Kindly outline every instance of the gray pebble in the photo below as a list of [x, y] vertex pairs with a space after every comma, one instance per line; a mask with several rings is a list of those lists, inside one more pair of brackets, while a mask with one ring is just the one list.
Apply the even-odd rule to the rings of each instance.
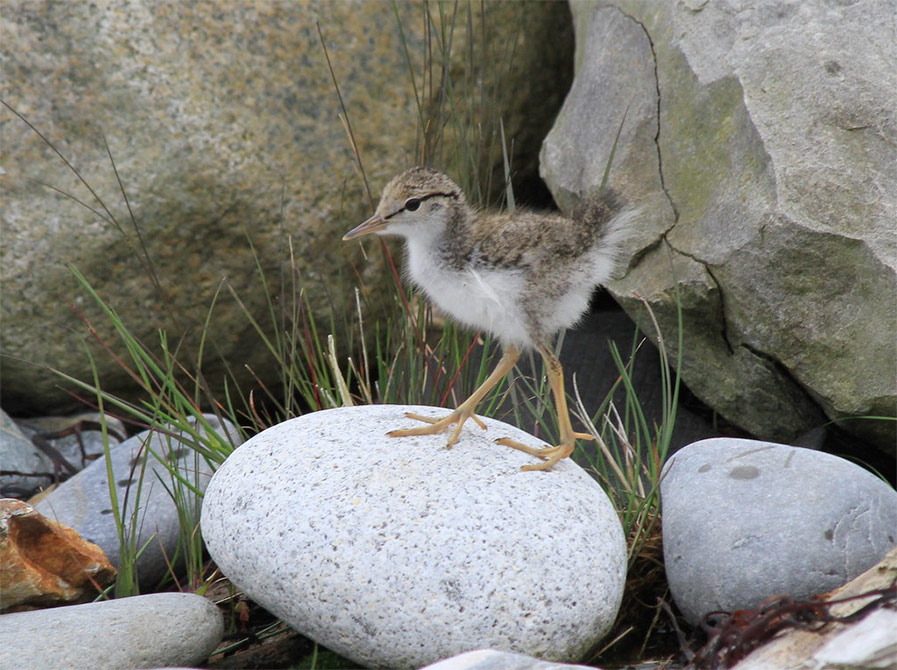
[[541, 447], [541, 442], [508, 424], [486, 419], [487, 432], [468, 421], [453, 449], [446, 449], [447, 434], [390, 439], [387, 430], [419, 424], [402, 416], [405, 411], [441, 416], [447, 409], [382, 405], [318, 411], [273, 427], [247, 441], [217, 471], [205, 495], [202, 528], [209, 551], [224, 574], [254, 600], [304, 634], [341, 655], [368, 666], [398, 668], [417, 667], [467, 651], [487, 647], [556, 660], [579, 660], [612, 626], [622, 597], [626, 567], [626, 544], [616, 512], [600, 486], [572, 461], [564, 461], [548, 472], [521, 472], [520, 467], [535, 458], [491, 441], [506, 436]]
[[207, 598], [187, 593], [159, 593], [99, 602], [0, 615], [0, 668], [22, 670], [121, 670], [127, 668], [146, 668], [198, 664], [207, 658], [222, 639], [224, 627], [221, 612]]
[[[166, 555], [169, 559], [175, 555], [182, 526], [177, 507], [168, 491], [178, 489], [175, 478], [153, 453], [177, 459], [178, 471], [201, 491], [205, 490], [213, 470], [206, 461], [187, 445], [193, 439], [185, 435], [183, 441], [154, 432], [147, 446], [150, 431], [145, 431], [114, 447], [110, 453], [119, 506], [128, 532], [135, 526], [138, 530], [136, 544], [138, 548], [147, 545], [137, 562], [138, 575], [145, 588], [153, 586], [167, 571]], [[121, 547], [110, 499], [105, 458], [101, 458], [58, 487], [35, 505], [35, 509], [45, 516], [71, 527], [87, 540], [101, 547], [113, 565], [121, 566]], [[187, 506], [192, 507], [192, 517], [198, 521], [200, 500], [180, 483]], [[206, 415], [208, 422], [219, 435], [226, 436], [217, 417]], [[229, 423], [226, 431], [236, 439], [236, 431]], [[139, 509], [133, 526], [139, 488]]]
[[880, 561], [897, 542], [897, 491], [865, 469], [838, 457], [813, 450], [745, 439], [717, 438], [694, 443], [677, 452], [665, 467], [662, 483], [663, 539], [666, 573], [675, 602], [689, 621], [697, 624], [707, 611], [752, 609], [769, 596], [786, 594], [800, 599], [838, 587]]
[[594, 666], [573, 665], [544, 661], [525, 655], [486, 649], [467, 652], [427, 666], [420, 670], [596, 670]]

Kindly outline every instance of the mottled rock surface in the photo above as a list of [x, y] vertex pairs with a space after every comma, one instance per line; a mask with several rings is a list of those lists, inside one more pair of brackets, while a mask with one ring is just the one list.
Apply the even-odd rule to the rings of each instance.
[[617, 515], [600, 485], [569, 459], [547, 472], [521, 472], [520, 467], [535, 458], [491, 441], [506, 436], [536, 446], [540, 441], [504, 423], [487, 419], [487, 432], [468, 422], [453, 449], [445, 449], [446, 435], [388, 438], [386, 430], [414, 424], [403, 411], [442, 415], [447, 409], [382, 405], [319, 411], [272, 427], [240, 446], [216, 472], [204, 497], [202, 529], [209, 551], [224, 574], [254, 600], [304, 634], [345, 657], [373, 667], [415, 668], [462, 652], [486, 647], [558, 661], [577, 661], [610, 629], [619, 607], [626, 573], [626, 545]]
[[86, 541], [70, 528], [45, 518], [26, 503], [12, 499], [0, 499], [0, 612], [21, 605], [49, 605], [93, 599], [115, 579], [116, 571], [98, 545]]
[[[786, 442], [829, 419], [868, 415], [897, 417], [897, 308], [897, 171], [893, 170], [897, 128], [892, 119], [897, 100], [893, 65], [896, 59], [892, 1], [838, 4], [787, 2], [775, 6], [725, 2], [649, 3], [624, 1], [572, 3], [577, 39], [575, 83], [542, 150], [541, 172], [563, 210], [601, 182], [618, 130], [622, 128], [609, 184], [642, 208], [643, 217], [632, 240], [630, 268], [610, 289], [631, 315], [646, 322], [639, 296], [644, 296], [658, 317], [668, 347], [675, 348], [677, 300], [683, 311], [684, 342], [683, 379], [691, 390], [730, 421], [760, 438]], [[841, 424], [894, 454], [895, 423], [862, 420]]]
[[[158, 328], [168, 330], [170, 343], [183, 336], [194, 352], [216, 290], [222, 290], [210, 320], [204, 372], [208, 382], [219, 389], [225, 369], [214, 353], [221, 353], [244, 383], [252, 382], [247, 366], [264, 379], [279, 379], [276, 361], [266, 352], [251, 323], [222, 282], [232, 287], [255, 319], [268, 312], [266, 291], [291, 297], [290, 251], [297, 265], [295, 279], [320, 323], [329, 323], [332, 312], [352, 314], [358, 276], [351, 265], [365, 266], [360, 245], [344, 245], [339, 238], [348, 226], [367, 217], [370, 205], [356, 170], [316, 24], [320, 24], [371, 188], [375, 190], [392, 174], [416, 162], [417, 118], [447, 68], [495, 106], [477, 111], [459, 91], [458, 113], [497, 129], [499, 113], [514, 147], [515, 169], [535, 176], [535, 155], [566, 90], [572, 43], [567, 3], [464, 3], [430, 8], [434, 34], [452, 33], [451, 52], [445, 63], [436, 40], [427, 42], [424, 5], [383, 0], [346, 2], [159, 3], [148, 0], [107, 3], [46, 3], [10, 0], [0, 16], [0, 54], [4, 74], [0, 98], [24, 115], [65, 155], [104, 202], [108, 212], [43, 141], [7, 109], [0, 106], [2, 228], [0, 330], [4, 408], [11, 413], [57, 411], [74, 403], [45, 364], [84, 380], [94, 378], [80, 339], [92, 344], [82, 314], [104, 340], [117, 347], [109, 321], [75, 281], [67, 266], [76, 265], [137, 338], [151, 347], [158, 344]], [[431, 125], [429, 141], [441, 133], [446, 164], [466, 178], [475, 167], [465, 160], [483, 146], [455, 131], [455, 121]], [[99, 346], [96, 362], [106, 392], [134, 392], [130, 378]], [[492, 139], [480, 170], [501, 169], [501, 146]], [[389, 282], [389, 274], [371, 266], [369, 283]], [[108, 145], [129, 200], [124, 200], [104, 140]], [[345, 319], [336, 319], [335, 329], [346, 330]], [[257, 274], [256, 259], [266, 274], [265, 282]], [[368, 300], [375, 312], [377, 291]]]

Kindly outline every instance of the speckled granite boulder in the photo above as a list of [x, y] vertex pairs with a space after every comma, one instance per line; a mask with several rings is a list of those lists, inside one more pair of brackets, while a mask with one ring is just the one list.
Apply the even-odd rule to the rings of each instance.
[[373, 667], [411, 668], [482, 647], [518, 652], [549, 660], [575, 661], [600, 639], [615, 620], [625, 579], [626, 547], [618, 517], [603, 490], [578, 465], [566, 460], [549, 472], [520, 472], [534, 458], [491, 441], [504, 435], [537, 446], [540, 441], [506, 424], [488, 419], [486, 432], [469, 421], [453, 449], [445, 449], [446, 435], [389, 439], [386, 430], [414, 424], [402, 412], [445, 413], [445, 409], [383, 405], [321, 411], [274, 426], [246, 442], [217, 470], [204, 497], [202, 529], [210, 553], [224, 574], [251, 598], [307, 636], [346, 657]]
[[677, 606], [692, 623], [698, 622], [707, 611], [753, 608], [768, 596], [787, 594], [800, 599], [838, 587], [880, 561], [897, 542], [897, 492], [881, 479], [852, 463], [832, 455], [811, 450], [751, 440], [719, 438], [695, 442], [676, 453], [666, 465], [661, 486], [663, 521], [663, 540], [666, 574]]
[[180, 665], [191, 666], [203, 662], [222, 639], [224, 628], [222, 615], [215, 605], [206, 598], [188, 593], [158, 593], [78, 605], [0, 615], [0, 668], [28, 670], [110, 669], [165, 667]]
[[[418, 105], [429, 106], [421, 83], [430, 57], [436, 84], [443, 66], [495, 94], [487, 113], [496, 121], [500, 112], [509, 141], [514, 139], [514, 168], [535, 177], [536, 153], [565, 92], [573, 51], [567, 3], [463, 3], [426, 13], [420, 3], [292, 1], [288, 2], [162, 3], [151, 0], [108, 2], [33, 2], [9, 0], [0, 14], [0, 60], [3, 64], [3, 100], [25, 115], [77, 168], [124, 228], [37, 182], [48, 184], [99, 210], [100, 206], [51, 149], [8, 109], [0, 107], [2, 245], [0, 249], [0, 340], [6, 357], [0, 370], [5, 410], [15, 415], [27, 407], [42, 412], [74, 403], [45, 365], [90, 381], [93, 375], [79, 339], [92, 341], [81, 318], [84, 313], [102, 338], [117, 346], [109, 320], [81, 293], [66, 266], [78, 266], [139, 340], [154, 345], [160, 327], [194, 345], [203, 332], [208, 348], [239, 364], [227, 368], [213, 355], [202, 362], [205, 380], [219, 388], [227, 375], [280, 379], [278, 368], [236, 300], [217, 300], [208, 328], [202, 324], [223, 278], [234, 287], [250, 314], [267, 313], [266, 287], [275, 291], [292, 251], [299, 283], [314, 315], [327, 324], [333, 312], [353, 311], [357, 278], [349, 264], [365, 265], [362, 246], [341, 243], [342, 232], [369, 215], [369, 206], [339, 114], [340, 109], [316, 25], [321, 26], [372, 190], [378, 190], [388, 177], [416, 161]], [[107, 355], [95, 359], [105, 391], [134, 394], [127, 372]], [[446, 63], [425, 35], [425, 17], [451, 22], [453, 53]], [[441, 129], [446, 156], [470, 156], [451, 126]], [[108, 144], [130, 202], [123, 201], [103, 138]], [[388, 274], [373, 267], [365, 283], [389, 282]], [[493, 163], [500, 171], [501, 149], [491, 141]], [[408, 68], [412, 68], [422, 99], [417, 101]], [[257, 276], [256, 259], [266, 272], [268, 286]], [[127, 215], [130, 208], [142, 235], [139, 239]], [[153, 284], [144, 252], [161, 286]], [[373, 311], [376, 289], [367, 296]]]

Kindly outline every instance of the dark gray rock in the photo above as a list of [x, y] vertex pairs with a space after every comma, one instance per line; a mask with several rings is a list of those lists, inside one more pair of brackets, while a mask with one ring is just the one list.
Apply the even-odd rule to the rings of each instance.
[[6, 413], [0, 410], [0, 469], [6, 474], [0, 474], [0, 497], [9, 498], [27, 499], [41, 487], [47, 486], [53, 482], [54, 463], [39, 450]]
[[854, 464], [832, 455], [807, 449], [750, 440], [719, 438], [694, 443], [677, 452], [666, 465], [661, 485], [664, 558], [670, 588], [677, 605], [689, 621], [696, 624], [708, 611], [753, 608], [769, 596], [786, 594], [802, 599], [844, 584], [881, 560], [897, 542], [897, 491], [876, 476]]
[[[188, 446], [194, 439], [187, 435], [171, 436], [145, 430], [115, 447], [110, 453], [119, 506], [129, 538], [139, 548], [149, 543], [137, 561], [138, 576], [144, 585], [154, 585], [167, 571], [166, 557], [173, 557], [184, 528], [177, 507], [169, 492], [180, 490], [193, 524], [198, 523], [201, 499], [176, 480], [166, 466], [155, 455], [177, 463], [177, 471], [200, 491], [204, 491], [213, 471], [203, 457]], [[43, 515], [71, 527], [87, 540], [99, 545], [115, 567], [121, 566], [121, 546], [112, 511], [105, 459], [99, 459], [41, 499], [34, 507]], [[237, 432], [229, 422], [224, 429], [216, 417], [207, 414], [206, 419], [215, 433], [226, 443], [237, 444]], [[197, 430], [202, 437], [209, 433], [200, 426]]]
[[17, 419], [16, 422], [23, 434], [33, 441], [35, 437], [41, 439], [63, 459], [67, 465], [79, 471], [104, 454], [105, 445], [100, 421], [105, 421], [107, 426], [107, 434], [110, 446], [118, 445], [128, 435], [121, 419], [92, 412], [69, 416], [51, 416]]
[[189, 593], [159, 593], [99, 602], [0, 615], [0, 667], [24, 670], [81, 670], [85, 668], [111, 670], [196, 665], [206, 659], [222, 639], [224, 628], [223, 618], [217, 607], [206, 598]]

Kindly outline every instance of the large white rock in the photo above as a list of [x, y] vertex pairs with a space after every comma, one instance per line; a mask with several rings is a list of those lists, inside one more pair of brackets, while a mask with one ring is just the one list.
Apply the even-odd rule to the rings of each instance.
[[577, 660], [607, 632], [617, 613], [625, 580], [626, 546], [619, 520], [606, 494], [590, 476], [569, 460], [546, 472], [522, 472], [520, 466], [535, 461], [532, 457], [490, 441], [503, 435], [538, 446], [537, 439], [504, 423], [488, 419], [485, 433], [470, 422], [452, 450], [445, 449], [446, 435], [388, 438], [386, 430], [415, 425], [403, 411], [442, 415], [448, 410], [426, 407], [372, 406], [319, 411], [275, 426], [244, 443], [216, 472], [205, 495], [201, 525], [209, 551], [223, 572], [251, 598], [307, 636], [342, 655], [372, 667], [418, 667], [466, 651], [489, 647], [557, 661]]

